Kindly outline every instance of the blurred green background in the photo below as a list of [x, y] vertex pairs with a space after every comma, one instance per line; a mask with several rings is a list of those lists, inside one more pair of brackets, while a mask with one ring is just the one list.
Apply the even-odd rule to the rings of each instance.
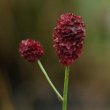
[[53, 44], [52, 37], [53, 30], [59, 17], [63, 13], [72, 12], [83, 17], [84, 22], [85, 20], [87, 34], [85, 40], [84, 48], [84, 52], [80, 59], [75, 62], [71, 67], [70, 76], [69, 86], [68, 105], [68, 110], [110, 110], [110, 0], [0, 0], [0, 110], [61, 110], [61, 103], [57, 100], [56, 96], [48, 84], [41, 71], [36, 63], [29, 63], [20, 57], [18, 50], [19, 42], [23, 39], [28, 38], [32, 38], [40, 41], [45, 49], [45, 54], [41, 61], [49, 73], [50, 78], [52, 79], [55, 85], [61, 93], [63, 89], [64, 67], [59, 63], [52, 45]]

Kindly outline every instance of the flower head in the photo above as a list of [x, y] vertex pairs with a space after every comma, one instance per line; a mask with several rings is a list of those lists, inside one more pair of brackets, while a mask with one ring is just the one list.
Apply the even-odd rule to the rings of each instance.
[[20, 55], [28, 61], [30, 62], [34, 62], [38, 59], [42, 57], [44, 53], [44, 49], [43, 48], [38, 41], [37, 41], [30, 39], [25, 39], [27, 40], [22, 40], [19, 45], [19, 51]]
[[60, 19], [58, 20], [57, 25], [54, 30], [53, 37], [54, 45], [53, 45], [56, 51], [56, 53], [58, 57], [60, 62], [65, 65], [70, 65], [78, 58], [79, 58], [82, 52], [83, 47], [83, 43], [85, 35], [85, 26], [83, 21], [82, 20], [81, 16], [78, 16], [71, 13], [69, 13], [61, 15]]

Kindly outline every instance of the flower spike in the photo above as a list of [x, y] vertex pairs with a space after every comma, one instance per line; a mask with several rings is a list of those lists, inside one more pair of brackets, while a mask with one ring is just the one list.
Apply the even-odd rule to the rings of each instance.
[[85, 26], [83, 21], [82, 20], [81, 16], [74, 15], [73, 13], [65, 13], [67, 14], [62, 14], [60, 18], [57, 23], [57, 25], [54, 30], [53, 37], [53, 39], [54, 45], [53, 45], [56, 51], [56, 53], [59, 59], [60, 63], [64, 64], [66, 66], [70, 65], [78, 58], [79, 58], [82, 52], [83, 47], [83, 43], [85, 35]]
[[19, 45], [19, 51], [20, 55], [28, 61], [30, 62], [34, 62], [38, 59], [42, 57], [44, 53], [44, 49], [43, 48], [39, 42], [31, 39], [25, 39], [27, 40], [22, 40]]

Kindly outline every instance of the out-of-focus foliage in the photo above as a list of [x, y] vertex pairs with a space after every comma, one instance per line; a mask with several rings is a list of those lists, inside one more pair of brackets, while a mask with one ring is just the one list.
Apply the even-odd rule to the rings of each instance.
[[60, 14], [68, 12], [72, 12], [83, 17], [84, 22], [85, 21], [87, 32], [87, 36], [85, 40], [84, 53], [81, 57], [75, 64], [71, 66], [69, 87], [68, 110], [110, 110], [110, 89], [109, 85], [110, 81], [110, 0], [0, 0], [0, 110], [45, 110], [61, 110], [61, 103], [58, 103], [56, 96], [49, 86], [42, 73], [36, 64], [32, 64], [27, 62], [19, 56], [18, 49], [19, 42], [23, 39], [30, 37], [39, 40], [45, 48], [45, 55], [42, 60], [42, 62], [49, 73], [49, 75], [58, 89], [62, 93], [63, 88], [64, 68], [61, 64], [59, 64], [52, 45], [52, 33]]

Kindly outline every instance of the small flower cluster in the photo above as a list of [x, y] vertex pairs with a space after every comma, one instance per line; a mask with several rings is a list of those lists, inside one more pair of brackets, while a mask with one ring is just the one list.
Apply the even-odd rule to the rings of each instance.
[[43, 48], [38, 41], [37, 41], [30, 39], [25, 39], [27, 40], [22, 40], [20, 44], [19, 45], [19, 51], [22, 57], [24, 57], [27, 61], [32, 62], [34, 62], [38, 59], [42, 57], [44, 53], [44, 49]]

